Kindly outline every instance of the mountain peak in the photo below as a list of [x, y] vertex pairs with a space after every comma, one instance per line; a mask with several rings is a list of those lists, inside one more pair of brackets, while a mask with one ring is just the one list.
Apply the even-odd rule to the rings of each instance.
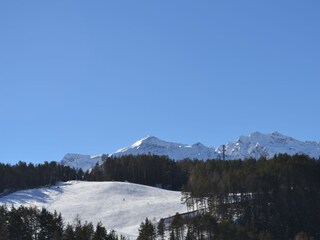
[[[258, 158], [263, 157], [270, 158], [277, 154], [286, 153], [290, 155], [304, 153], [311, 157], [318, 158], [320, 155], [320, 144], [313, 142], [302, 142], [290, 137], [284, 135], [276, 131], [269, 133], [263, 133], [256, 131], [246, 136], [240, 136], [236, 142], [228, 142], [225, 146], [225, 157], [230, 160], [235, 159]], [[198, 142], [192, 145], [182, 144], [163, 141], [153, 136], [148, 136], [125, 148], [119, 150], [112, 156], [119, 156], [131, 154], [133, 155], [146, 154], [165, 155], [172, 159], [178, 160], [186, 158], [203, 160], [217, 158], [222, 158], [222, 145], [216, 148], [206, 146]]]
[[[190, 159], [206, 160], [209, 159], [221, 159], [223, 154], [222, 152], [225, 148], [225, 159], [231, 160], [236, 159], [240, 159], [253, 158], [257, 159], [261, 157], [271, 158], [275, 155], [285, 153], [290, 155], [303, 153], [317, 159], [320, 157], [320, 142], [308, 141], [303, 142], [290, 137], [286, 136], [276, 131], [269, 133], [262, 133], [257, 131], [245, 136], [240, 136], [236, 142], [229, 142], [226, 144], [221, 145], [216, 148], [212, 147], [208, 147], [199, 142], [191, 145], [164, 141], [154, 136], [147, 136], [137, 141], [131, 145], [120, 149], [110, 156], [119, 157], [125, 155], [141, 155], [145, 154], [162, 155], [167, 156], [171, 159], [175, 160]], [[66, 154], [62, 162], [64, 164], [72, 167], [81, 168], [85, 170], [92, 168], [96, 163], [102, 162], [102, 155]]]
[[143, 144], [158, 144], [163, 142], [165, 141], [161, 140], [158, 138], [154, 136], [149, 136], [149, 135], [135, 142], [132, 146], [139, 146]]
[[251, 133], [250, 132], [249, 137], [252, 137], [263, 136], [264, 134], [258, 131], [256, 131]]
[[276, 136], [284, 136], [284, 135], [277, 131], [273, 131], [271, 134], [271, 135]]
[[152, 136], [147, 136], [137, 141], [130, 146], [120, 149], [111, 155], [118, 157], [124, 155], [130, 155], [128, 154], [137, 155], [150, 154], [167, 156], [171, 159], [177, 160], [181, 160], [186, 158], [203, 160], [217, 158], [218, 155], [213, 148], [209, 148], [200, 143], [198, 143], [191, 145], [164, 141], [156, 137]]

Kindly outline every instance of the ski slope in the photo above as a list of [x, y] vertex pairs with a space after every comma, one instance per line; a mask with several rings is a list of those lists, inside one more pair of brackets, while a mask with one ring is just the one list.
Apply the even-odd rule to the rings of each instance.
[[89, 221], [96, 225], [100, 220], [108, 230], [113, 230], [124, 235], [130, 239], [134, 239], [137, 237], [140, 224], [147, 217], [152, 220], [158, 220], [173, 215], [177, 212], [186, 212], [186, 206], [181, 203], [181, 193], [147, 186], [123, 182], [96, 182], [68, 181], [70, 182], [60, 183], [51, 187], [19, 191], [0, 198], [0, 204], [6, 204], [9, 208], [11, 205], [18, 206], [22, 205], [27, 206], [45, 207], [51, 211], [61, 212], [66, 222], [73, 223], [78, 214], [82, 221]]

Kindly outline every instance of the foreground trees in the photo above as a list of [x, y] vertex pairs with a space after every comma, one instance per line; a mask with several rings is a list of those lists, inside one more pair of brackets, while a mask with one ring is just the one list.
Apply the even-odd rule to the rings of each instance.
[[75, 225], [69, 225], [65, 226], [61, 215], [55, 212], [51, 213], [44, 209], [29, 208], [21, 206], [18, 208], [13, 207], [9, 210], [4, 206], [0, 206], [0, 240], [112, 240], [125, 239], [122, 237], [119, 238], [112, 230], [109, 234], [100, 222], [97, 224], [96, 228], [90, 223], [83, 223], [79, 220], [76, 221]]
[[139, 235], [137, 239], [138, 240], [154, 240], [156, 237], [156, 231], [154, 226], [151, 221], [147, 218], [146, 218], [144, 222], [141, 223], [139, 230]]

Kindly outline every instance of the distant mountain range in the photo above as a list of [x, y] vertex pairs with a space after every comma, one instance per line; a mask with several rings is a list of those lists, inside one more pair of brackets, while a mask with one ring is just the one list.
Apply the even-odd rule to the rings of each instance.
[[[273, 132], [268, 134], [264, 134], [259, 132], [254, 132], [246, 136], [240, 136], [236, 142], [229, 142], [218, 147], [209, 147], [200, 143], [196, 143], [192, 145], [183, 144], [164, 141], [153, 136], [149, 136], [139, 140], [130, 146], [120, 149], [110, 156], [119, 157], [125, 155], [140, 155], [144, 154], [161, 155], [167, 156], [171, 159], [178, 160], [187, 159], [185, 158], [202, 160], [213, 159], [222, 159], [224, 158], [228, 160], [252, 158], [259, 159], [257, 158], [263, 157], [270, 158], [277, 154], [286, 153], [290, 155], [299, 154], [305, 154], [317, 159], [320, 157], [320, 143], [312, 141], [300, 141], [277, 132]], [[62, 164], [77, 168], [81, 168], [84, 170], [88, 170], [97, 163], [102, 163], [102, 154], [98, 155], [89, 155], [73, 154], [67, 153], [61, 162]]]

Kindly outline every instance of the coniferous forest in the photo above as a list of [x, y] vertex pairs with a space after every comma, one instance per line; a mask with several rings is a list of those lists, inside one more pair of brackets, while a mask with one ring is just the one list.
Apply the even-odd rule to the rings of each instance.
[[125, 239], [121, 236], [117, 236], [114, 231], [108, 232], [100, 222], [94, 227], [92, 223], [84, 222], [83, 224], [80, 219], [76, 219], [73, 225], [69, 224], [65, 225], [62, 216], [56, 212], [52, 213], [43, 208], [42, 210], [30, 207], [29, 208], [21, 206], [18, 208], [13, 207], [9, 210], [4, 206], [0, 206], [0, 239], [3, 240], [112, 240]]
[[[82, 170], [77, 170], [62, 166], [53, 162], [37, 165], [27, 164], [20, 162], [15, 166], [0, 164], [0, 189], [2, 193], [6, 191], [40, 186], [49, 184], [53, 184], [57, 181], [64, 181], [78, 179], [89, 181], [126, 181], [169, 189], [182, 191], [182, 200], [188, 207], [190, 213], [178, 213], [170, 219], [162, 219], [157, 224], [153, 224], [147, 219], [140, 226], [138, 239], [320, 239], [320, 161], [304, 155], [297, 155], [291, 156], [283, 154], [267, 160], [263, 158], [257, 160], [253, 159], [228, 161], [218, 160], [210, 160], [206, 161], [190, 160], [174, 161], [162, 156], [145, 155], [137, 156], [125, 156], [117, 158], [105, 156], [103, 164], [94, 168], [89, 172], [83, 173]], [[10, 233], [11, 222], [9, 218], [17, 209], [9, 211], [2, 207], [0, 228]], [[18, 211], [37, 211], [23, 208]], [[8, 238], [12, 239], [28, 239], [26, 238]], [[52, 218], [59, 217], [56, 213]]]
[[20, 161], [14, 165], [0, 163], [0, 196], [7, 193], [18, 190], [39, 187], [54, 184], [59, 181], [63, 181], [64, 182], [70, 180], [82, 179], [83, 175], [83, 171], [74, 169], [67, 166], [60, 165], [53, 161], [35, 165], [31, 163], [28, 164], [24, 162]]

